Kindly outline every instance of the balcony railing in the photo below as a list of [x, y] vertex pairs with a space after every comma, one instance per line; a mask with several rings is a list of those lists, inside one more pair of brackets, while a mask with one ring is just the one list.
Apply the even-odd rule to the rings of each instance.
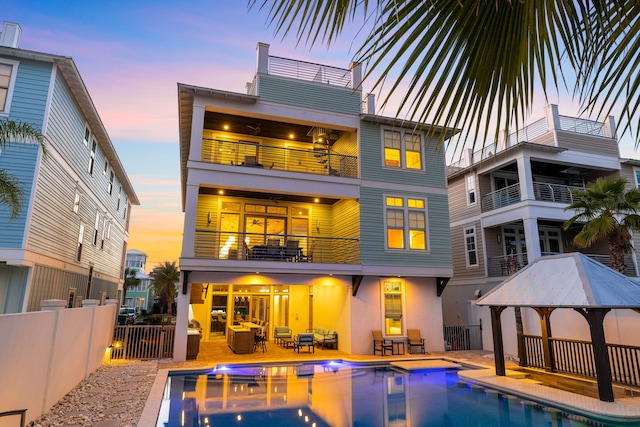
[[195, 258], [219, 260], [248, 261], [297, 262], [319, 263], [360, 264], [360, 251], [359, 238], [341, 238], [317, 236], [249, 233], [239, 232], [225, 232], [200, 229], [196, 231], [194, 253]]
[[521, 197], [520, 192], [520, 184], [516, 183], [496, 191], [489, 193], [482, 197], [481, 203], [482, 207], [482, 212], [486, 212], [520, 202]]
[[[492, 257], [488, 257], [488, 277], [503, 277], [518, 271], [526, 266], [528, 262], [526, 254], [518, 256], [516, 255], [513, 256], [507, 255]], [[626, 267], [625, 274], [630, 277], [636, 277], [637, 275], [636, 269], [631, 255], [626, 255], [624, 258], [624, 262]], [[611, 266], [609, 254], [585, 254], [583, 254], [609, 267]], [[555, 255], [560, 253], [542, 252], [540, 256]]]
[[307, 150], [287, 148], [271, 145], [203, 138], [202, 147], [202, 160], [208, 162], [219, 164], [250, 167], [275, 170], [354, 178], [358, 178], [358, 157], [336, 153], [329, 150]]
[[580, 199], [573, 193], [577, 190], [583, 190], [584, 187], [553, 184], [547, 183], [535, 182], [533, 183], [534, 189], [535, 199], [538, 200], [570, 204]]
[[287, 77], [308, 81], [333, 85], [347, 88], [351, 88], [351, 70], [318, 64], [297, 60], [273, 56], [269, 56], [269, 74], [278, 76]]

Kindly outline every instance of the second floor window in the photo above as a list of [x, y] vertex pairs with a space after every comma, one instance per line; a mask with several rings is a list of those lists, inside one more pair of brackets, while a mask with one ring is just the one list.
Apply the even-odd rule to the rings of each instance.
[[475, 227], [464, 228], [465, 247], [467, 266], [476, 266], [478, 265], [476, 244]]
[[422, 170], [422, 140], [420, 135], [411, 133], [404, 131], [397, 131], [385, 130], [383, 138], [384, 140], [384, 166], [388, 167], [417, 170]]
[[428, 250], [426, 203], [424, 199], [418, 199], [406, 197], [402, 197], [386, 196], [385, 201], [386, 237], [387, 249]]

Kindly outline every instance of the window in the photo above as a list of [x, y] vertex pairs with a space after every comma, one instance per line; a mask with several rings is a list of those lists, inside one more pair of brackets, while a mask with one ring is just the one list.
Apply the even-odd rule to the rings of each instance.
[[387, 249], [428, 250], [426, 215], [426, 203], [424, 199], [418, 199], [405, 197], [389, 196], [385, 196], [386, 239]]
[[90, 129], [87, 125], [85, 128], [84, 140], [83, 140], [85, 147], [87, 147], [88, 148], [90, 143], [91, 143], [92, 138]]
[[383, 134], [384, 144], [384, 165], [387, 167], [422, 170], [422, 139], [420, 135], [402, 131], [397, 131], [385, 130]]
[[76, 190], [74, 199], [73, 208], [73, 212], [77, 214], [78, 214], [79, 210], [80, 201], [81, 197], [80, 193]]
[[466, 259], [467, 267], [474, 266], [478, 266], [477, 256], [476, 239], [475, 230], [475, 226], [473, 227], [465, 228], [464, 231], [465, 245]]
[[16, 75], [15, 69], [17, 71], [18, 62], [9, 60], [2, 59], [0, 63], [0, 114], [4, 115], [8, 115], [10, 110], [11, 102]]
[[383, 281], [383, 298], [384, 320], [385, 336], [398, 336], [403, 334], [404, 327], [403, 323], [404, 303], [403, 281], [399, 280], [392, 281]]
[[466, 187], [467, 201], [467, 205], [476, 205], [476, 183], [475, 174], [471, 174], [466, 176], [465, 181]]
[[93, 173], [94, 165], [95, 161], [96, 149], [97, 145], [95, 141], [93, 141], [91, 150], [88, 171], [91, 176]]
[[83, 239], [85, 227], [85, 223], [81, 221], [80, 226], [78, 240], [77, 251], [76, 256], [76, 260], [79, 261], [81, 260], [82, 251], [83, 243]]
[[93, 243], [94, 246], [97, 245], [98, 236], [98, 232], [100, 216], [99, 212], [97, 211], [96, 213], [94, 226]]
[[113, 169], [110, 173], [110, 176], [108, 186], [108, 194], [111, 195], [112, 193], [113, 188], [114, 174]]

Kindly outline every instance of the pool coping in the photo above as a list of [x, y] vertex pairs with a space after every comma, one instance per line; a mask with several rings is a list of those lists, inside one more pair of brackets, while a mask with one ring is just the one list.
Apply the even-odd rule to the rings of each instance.
[[[553, 388], [545, 385], [522, 381], [523, 376], [521, 372], [507, 370], [507, 376], [497, 376], [493, 368], [454, 358], [437, 356], [410, 360], [442, 360], [462, 365], [462, 368], [457, 370], [459, 377], [463, 380], [471, 381], [488, 388], [496, 390], [547, 406], [587, 416], [600, 421], [615, 421], [619, 422], [640, 421], [640, 398], [619, 398], [614, 402], [604, 402], [597, 399], [579, 394]], [[310, 360], [302, 362], [298, 360], [281, 360], [269, 362], [223, 363], [213, 363], [209, 365], [196, 368], [175, 368], [159, 369], [142, 412], [138, 426], [156, 426], [167, 379], [172, 372], [193, 373], [211, 370], [220, 365], [238, 365], [301, 364], [318, 364], [330, 362], [345, 362], [365, 365], [386, 364], [390, 366], [392, 361], [383, 361], [379, 360], [372, 361], [347, 357], [319, 360]], [[392, 362], [402, 361], [397, 359]]]

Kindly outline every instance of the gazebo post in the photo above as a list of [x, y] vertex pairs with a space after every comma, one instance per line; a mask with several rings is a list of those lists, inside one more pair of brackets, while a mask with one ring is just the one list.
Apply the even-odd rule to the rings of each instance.
[[611, 310], [608, 308], [591, 308], [581, 309], [575, 308], [575, 310], [582, 314], [589, 324], [593, 350], [599, 397], [600, 401], [613, 402], [614, 398], [612, 384], [612, 374], [610, 364], [610, 360], [606, 344], [603, 324], [605, 315]]
[[491, 314], [494, 352], [494, 356], [496, 375], [505, 376], [506, 374], [504, 356], [504, 351], [501, 322], [501, 313], [507, 307], [499, 306], [491, 306], [490, 309]]
[[536, 307], [534, 309], [540, 317], [543, 353], [545, 365], [545, 370], [549, 372], [555, 372], [555, 359], [553, 350], [550, 339], [552, 335], [551, 332], [550, 318], [551, 312], [555, 309], [547, 307]]

